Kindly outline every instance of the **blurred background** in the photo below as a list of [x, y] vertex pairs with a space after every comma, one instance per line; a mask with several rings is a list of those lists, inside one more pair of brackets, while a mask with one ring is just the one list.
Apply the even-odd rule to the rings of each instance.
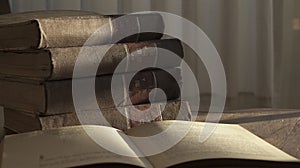
[[[226, 106], [227, 109], [260, 108], [258, 107], [285, 108], [300, 108], [300, 65], [300, 0], [185, 0], [7, 0], [10, 6], [11, 12], [20, 12], [38, 10], [46, 10], [69, 9], [93, 11], [103, 14], [130, 13], [132, 12], [154, 10], [168, 12], [182, 16], [197, 24], [209, 37], [217, 49], [222, 59], [226, 73], [228, 94]], [[201, 95], [201, 108], [205, 109], [209, 106], [211, 93], [210, 92], [210, 85], [207, 73], [201, 61], [196, 58], [191, 50], [186, 47], [186, 60], [194, 72], [199, 82]], [[2, 13], [8, 12], [2, 9]], [[4, 1], [0, 3], [6, 4]]]

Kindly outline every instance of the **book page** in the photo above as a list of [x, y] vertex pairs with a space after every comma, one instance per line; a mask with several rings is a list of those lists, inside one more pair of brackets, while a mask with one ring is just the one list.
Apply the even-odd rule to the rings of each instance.
[[[200, 143], [199, 138], [200, 133], [205, 125], [210, 123], [194, 122], [188, 134], [177, 144], [170, 149], [162, 153], [153, 156], [149, 156], [148, 159], [155, 167], [162, 167], [173, 166], [177, 164], [196, 160], [213, 159], [219, 158], [238, 159], [270, 160], [273, 161], [298, 161], [298, 160], [281, 151], [268, 143], [262, 140], [238, 125], [219, 124], [211, 136], [204, 143]], [[149, 124], [136, 128], [131, 129], [126, 132], [129, 135], [142, 137], [156, 134], [167, 128], [172, 124], [175, 123], [177, 128], [175, 131], [169, 133], [169, 138], [174, 138], [178, 134], [182, 133], [186, 128], [187, 122], [183, 121], [167, 121], [163, 122], [160, 122]], [[150, 144], [137, 145], [141, 152], [146, 149], [143, 146], [157, 145], [158, 146], [171, 140], [165, 137], [161, 142], [157, 142]]]
[[85, 131], [102, 138], [121, 151], [135, 155], [134, 151], [130, 149], [130, 145], [119, 135], [120, 131], [114, 128], [98, 126], [74, 126], [51, 130], [39, 131], [29, 133], [7, 136], [4, 140], [4, 148], [2, 164], [2, 168], [11, 167], [28, 167], [33, 168], [37, 167], [44, 168], [70, 167], [84, 165], [89, 165], [103, 163], [113, 163], [128, 164], [143, 167], [149, 167], [147, 161], [139, 159], [138, 157], [126, 157], [115, 154], [106, 150], [92, 140]]

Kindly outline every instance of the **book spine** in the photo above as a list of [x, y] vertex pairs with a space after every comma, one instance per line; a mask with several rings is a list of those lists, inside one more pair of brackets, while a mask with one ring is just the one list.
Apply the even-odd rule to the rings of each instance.
[[[109, 44], [117, 42], [136, 42], [140, 41], [160, 39], [163, 35], [160, 33], [138, 33], [144, 28], [151, 25], [150, 30], [157, 30], [157, 32], [163, 32], [164, 28], [162, 17], [158, 14], [148, 14], [144, 15], [130, 15], [120, 21], [112, 21], [121, 16], [98, 17], [83, 19], [65, 18], [39, 19], [41, 38], [39, 46], [34, 46], [32, 47], [42, 48], [63, 47], [80, 46], [84, 45], [89, 38], [101, 27], [101, 32], [97, 33], [97, 38], [92, 40], [88, 45], [96, 45]], [[122, 39], [117, 39], [123, 36], [124, 31], [135, 32], [135, 35], [130, 36]], [[153, 20], [152, 24], [147, 23]], [[102, 26], [104, 25], [110, 25], [108, 26]], [[57, 25], [59, 26], [52, 26]]]
[[[122, 73], [133, 72], [137, 70], [139, 64], [146, 62], [150, 64], [154, 67], [156, 67], [158, 62], [162, 61], [164, 54], [161, 50], [157, 50], [160, 48], [168, 50], [183, 58], [183, 50], [182, 45], [180, 41], [176, 39], [171, 39], [169, 40], [163, 40], [150, 42], [130, 43], [119, 44], [111, 45], [106, 45], [90, 47], [85, 47], [81, 48], [77, 47], [63, 48], [56, 48], [50, 49], [51, 56], [52, 62], [52, 74], [48, 80], [54, 80], [67, 79], [72, 78], [75, 65], [76, 61], [82, 61], [76, 63], [82, 68], [88, 66], [92, 63], [98, 63], [100, 58], [98, 54], [102, 51], [108, 50], [104, 55], [98, 68], [97, 75], [104, 75], [113, 74], [116, 68], [123, 59], [127, 58], [127, 64], [124, 68]], [[176, 61], [163, 61], [166, 63], [162, 66], [166, 68], [171, 67], [176, 67], [180, 65], [182, 59], [176, 59]], [[81, 54], [80, 56], [87, 59], [78, 59], [79, 54]], [[87, 77], [85, 76], [77, 76], [80, 77]]]
[[[142, 71], [135, 74], [131, 81], [129, 81], [128, 76], [133, 74], [119, 74], [117, 78], [119, 81], [115, 87], [111, 88], [112, 76], [105, 76], [97, 77], [95, 83], [95, 91], [98, 104], [101, 109], [114, 107], [117, 106], [123, 106], [130, 105], [130, 100], [133, 105], [145, 103], [149, 103], [150, 92], [155, 88], [159, 88], [163, 90], [166, 96], [167, 100], [172, 100], [176, 99], [180, 97], [181, 78], [181, 72], [180, 68], [170, 69], [171, 76], [168, 72], [161, 70]], [[75, 112], [73, 99], [72, 96], [72, 80], [65, 80], [63, 81], [54, 81], [46, 82], [45, 84], [47, 100], [46, 111], [43, 113], [49, 115], [53, 114], [57, 114], [69, 112]], [[89, 109], [92, 100], [90, 95], [85, 95], [83, 94], [80, 102], [87, 112], [95, 109]], [[164, 99], [160, 94], [154, 94], [152, 100], [158, 102]], [[117, 95], [117, 100], [113, 101], [112, 90], [113, 89]], [[87, 78], [83, 78], [79, 79], [73, 79], [84, 83], [84, 80], [90, 80]], [[124, 87], [129, 85], [129, 91]]]
[[[163, 110], [161, 103], [157, 103], [133, 106], [124, 107], [120, 108], [121, 112], [120, 112], [115, 108], [110, 108], [102, 110], [101, 112], [106, 119], [110, 125], [108, 125], [118, 129], [125, 130], [147, 123], [150, 123], [155, 121], [172, 120], [177, 120], [175, 119], [189, 121], [191, 120], [191, 112], [187, 102], [173, 101], [175, 102], [168, 102]], [[79, 120], [75, 113], [68, 113], [70, 114], [65, 114], [50, 116], [39, 117], [39, 121], [42, 129], [46, 130], [47, 129], [60, 128], [58, 127], [68, 126], [81, 125]], [[144, 113], [140, 113], [141, 112], [136, 110], [144, 110], [148, 111]], [[86, 115], [96, 116], [98, 115], [93, 115], [92, 111]], [[106, 123], [97, 122], [100, 125], [107, 125]], [[129, 116], [124, 116], [124, 112]], [[95, 123], [95, 121], [91, 121], [91, 123]], [[179, 111], [180, 107], [183, 109]], [[90, 124], [87, 121], [86, 124]], [[96, 120], [98, 118], [93, 118]]]

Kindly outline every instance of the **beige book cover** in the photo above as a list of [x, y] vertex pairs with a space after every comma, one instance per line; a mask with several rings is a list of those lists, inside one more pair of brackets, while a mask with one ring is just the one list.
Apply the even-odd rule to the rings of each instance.
[[[96, 40], [89, 44], [90, 45], [108, 44], [121, 35], [124, 34], [123, 30], [137, 32], [144, 27], [150, 28], [158, 32], [162, 32], [164, 30], [164, 26], [161, 15], [155, 14], [143, 14], [131, 15], [120, 21], [113, 22], [112, 20], [122, 16], [118, 15], [104, 16], [93, 12], [70, 10], [61, 10], [53, 11], [36, 11], [19, 13], [15, 13], [3, 15], [0, 16], [0, 50], [16, 50], [32, 48], [66, 47], [75, 46], [82, 46], [92, 34], [102, 26], [107, 24], [98, 35]], [[122, 42], [133, 42], [149, 40], [159, 39], [163, 36], [158, 33], [143, 33], [123, 38]]]
[[[8, 51], [0, 51], [0, 60], [1, 64], [0, 69], [0, 77], [3, 78], [7, 77], [35, 79], [43, 81], [48, 80], [55, 80], [70, 79], [73, 77], [73, 73], [76, 63], [80, 68], [84, 68], [98, 62], [101, 58], [99, 53], [108, 50], [103, 56], [96, 75], [109, 75], [113, 74], [120, 62], [126, 59], [126, 67], [120, 70], [120, 73], [133, 72], [138, 70], [142, 67], [137, 65], [145, 62], [153, 67], [160, 65], [164, 68], [176, 67], [180, 66], [181, 60], [183, 57], [183, 49], [180, 41], [176, 39], [166, 39], [164, 40], [159, 40], [134, 43], [123, 43], [103, 45], [93, 46], [75, 47], [52, 48], [33, 50], [21, 50], [6, 52]], [[179, 58], [166, 61], [169, 58], [163, 50], [164, 49], [174, 53], [174, 56]], [[89, 77], [87, 75], [78, 77]]]

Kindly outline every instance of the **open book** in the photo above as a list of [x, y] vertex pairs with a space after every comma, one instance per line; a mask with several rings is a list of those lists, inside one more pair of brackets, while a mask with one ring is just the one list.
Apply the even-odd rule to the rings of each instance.
[[[283, 152], [249, 132], [243, 128], [237, 125], [217, 124], [216, 128], [210, 137], [201, 144], [199, 140], [199, 135], [209, 123], [177, 121], [162, 121], [143, 125], [124, 132], [110, 127], [98, 126], [81, 126], [67, 127], [51, 130], [34, 132], [16, 135], [6, 136], [2, 144], [3, 151], [2, 156], [2, 167], [32, 167], [52, 168], [63, 167], [77, 167], [82, 166], [87, 167], [102, 166], [106, 167], [110, 166], [123, 167], [248, 167], [300, 167], [300, 161]], [[129, 157], [116, 154], [105, 149], [90, 138], [87, 133], [92, 133], [93, 137], [97, 137], [108, 146], [118, 150], [118, 152], [124, 152], [131, 156], [137, 156], [147, 150], [162, 149], [164, 144], [168, 144], [173, 139], [187, 129], [187, 125], [191, 126], [186, 136], [177, 144], [163, 152], [151, 156], [143, 157]], [[154, 143], [134, 143], [133, 137], [148, 137], [152, 135], [156, 135], [163, 130], [169, 129], [171, 125], [177, 128], [169, 132], [167, 136]], [[132, 136], [127, 138], [126, 134]]]

